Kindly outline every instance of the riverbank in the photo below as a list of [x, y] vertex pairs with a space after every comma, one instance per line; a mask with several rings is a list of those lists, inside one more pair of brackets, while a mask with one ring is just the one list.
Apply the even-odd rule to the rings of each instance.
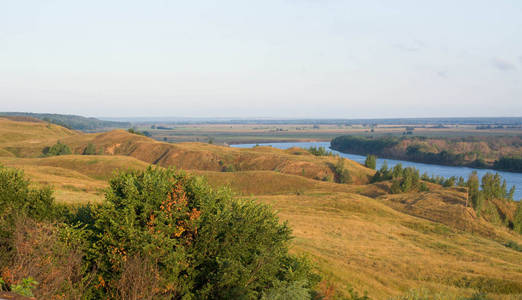
[[329, 147], [340, 152], [363, 155], [372, 154], [381, 157], [423, 163], [450, 166], [468, 167], [479, 169], [489, 169], [512, 172], [522, 173], [522, 150], [520, 146], [522, 142], [522, 137], [491, 136], [477, 137], [446, 138], [408, 137], [364, 137], [349, 135], [334, 137]]
[[[467, 178], [474, 170], [481, 177], [488, 173], [499, 173], [506, 181], [508, 187], [515, 186], [514, 200], [518, 200], [522, 199], [522, 174], [520, 173], [507, 172], [490, 169], [480, 169], [461, 166], [450, 166], [431, 164], [384, 158], [379, 157], [377, 160], [377, 169], [379, 169], [385, 162], [390, 168], [400, 163], [405, 167], [414, 167], [419, 170], [421, 174], [426, 173], [430, 176], [434, 175], [448, 178], [454, 176]], [[260, 143], [259, 146], [271, 146], [280, 149], [286, 149], [294, 147], [307, 148], [312, 147], [324, 147], [328, 149], [330, 146], [330, 142], [302, 142], [300, 143], [292, 142], [290, 143]], [[332, 149], [333, 153], [357, 162], [363, 165], [366, 158], [365, 155], [349, 154], [340, 152]], [[232, 147], [249, 148], [256, 146], [256, 144], [241, 144], [231, 145]]]

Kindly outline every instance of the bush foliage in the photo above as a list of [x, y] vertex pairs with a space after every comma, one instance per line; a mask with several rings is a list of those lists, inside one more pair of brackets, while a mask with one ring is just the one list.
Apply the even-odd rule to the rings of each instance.
[[42, 152], [44, 157], [45, 156], [51, 156], [68, 155], [72, 153], [72, 152], [69, 146], [58, 141], [56, 144], [50, 147], [45, 147]]
[[[119, 174], [112, 179], [103, 204], [85, 206], [69, 212], [54, 204], [50, 189], [32, 190], [20, 171], [0, 168], [0, 222], [2, 245], [0, 261], [2, 276], [6, 282], [4, 288], [20, 286], [31, 276], [40, 285], [31, 287], [36, 297], [53, 298], [64, 294], [85, 299], [245, 299], [286, 299], [290, 296], [296, 299], [310, 299], [314, 287], [319, 280], [307, 259], [288, 254], [288, 244], [291, 239], [291, 231], [286, 223], [281, 223], [269, 206], [253, 201], [232, 198], [229, 189], [214, 190], [201, 178], [188, 176], [181, 172], [156, 168]], [[13, 211], [20, 212], [19, 216], [11, 217]], [[66, 215], [63, 219], [57, 215]]]

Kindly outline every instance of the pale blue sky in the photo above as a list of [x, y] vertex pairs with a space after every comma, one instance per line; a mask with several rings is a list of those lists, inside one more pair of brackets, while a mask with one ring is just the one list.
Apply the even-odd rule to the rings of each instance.
[[70, 113], [93, 116], [274, 117], [317, 118], [433, 117], [450, 116], [522, 116], [522, 0], [399, 1], [377, 0], [353, 1], [320, 0], [240, 1], [142, 1], [2, 0], [0, 4], [0, 111], [20, 111]]

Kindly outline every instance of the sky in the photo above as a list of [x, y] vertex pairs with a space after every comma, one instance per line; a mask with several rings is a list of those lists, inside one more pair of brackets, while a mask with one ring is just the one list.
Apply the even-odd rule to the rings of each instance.
[[329, 0], [197, 1], [135, 0], [87, 1], [57, 0], [1, 0], [0, 5], [0, 111], [20, 111], [76, 114], [99, 117], [224, 117], [295, 118], [360, 118], [522, 116], [522, 0], [467, 0], [451, 1], [385, 0], [345, 1]]

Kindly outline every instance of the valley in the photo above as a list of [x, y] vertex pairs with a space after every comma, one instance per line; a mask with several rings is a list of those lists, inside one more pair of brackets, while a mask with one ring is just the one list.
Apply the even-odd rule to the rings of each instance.
[[[484, 212], [480, 215], [467, 204], [468, 196], [466, 190], [459, 187], [447, 187], [427, 182], [428, 190], [390, 194], [391, 181], [371, 182], [376, 171], [354, 161], [334, 156], [316, 156], [301, 148], [278, 149], [265, 146], [244, 149], [199, 142], [169, 143], [119, 130], [96, 133], [84, 133], [42, 122], [19, 121], [0, 118], [0, 164], [6, 167], [22, 169], [34, 186], [53, 186], [55, 201], [77, 208], [89, 203], [103, 203], [108, 186], [107, 180], [119, 171], [146, 170], [149, 166], [180, 169], [192, 175], [204, 177], [214, 189], [227, 186], [237, 198], [250, 198], [269, 205], [275, 210], [282, 221], [286, 221], [292, 229], [290, 252], [309, 257], [323, 279], [316, 288], [323, 295], [330, 294], [351, 299], [350, 289], [361, 295], [365, 293], [372, 299], [409, 299], [408, 295], [423, 295], [427, 298], [457, 299], [461, 297], [470, 297], [479, 291], [495, 299], [515, 299], [522, 295], [522, 253], [519, 248], [522, 243], [522, 236], [504, 224], [515, 221], [517, 202], [498, 200], [485, 202], [486, 207], [502, 213], [500, 219], [492, 219], [491, 214]], [[42, 150], [59, 142], [70, 147], [71, 154], [43, 157]], [[341, 161], [350, 178], [349, 183], [341, 183], [335, 167]], [[95, 148], [95, 154], [84, 155], [86, 147]]]

